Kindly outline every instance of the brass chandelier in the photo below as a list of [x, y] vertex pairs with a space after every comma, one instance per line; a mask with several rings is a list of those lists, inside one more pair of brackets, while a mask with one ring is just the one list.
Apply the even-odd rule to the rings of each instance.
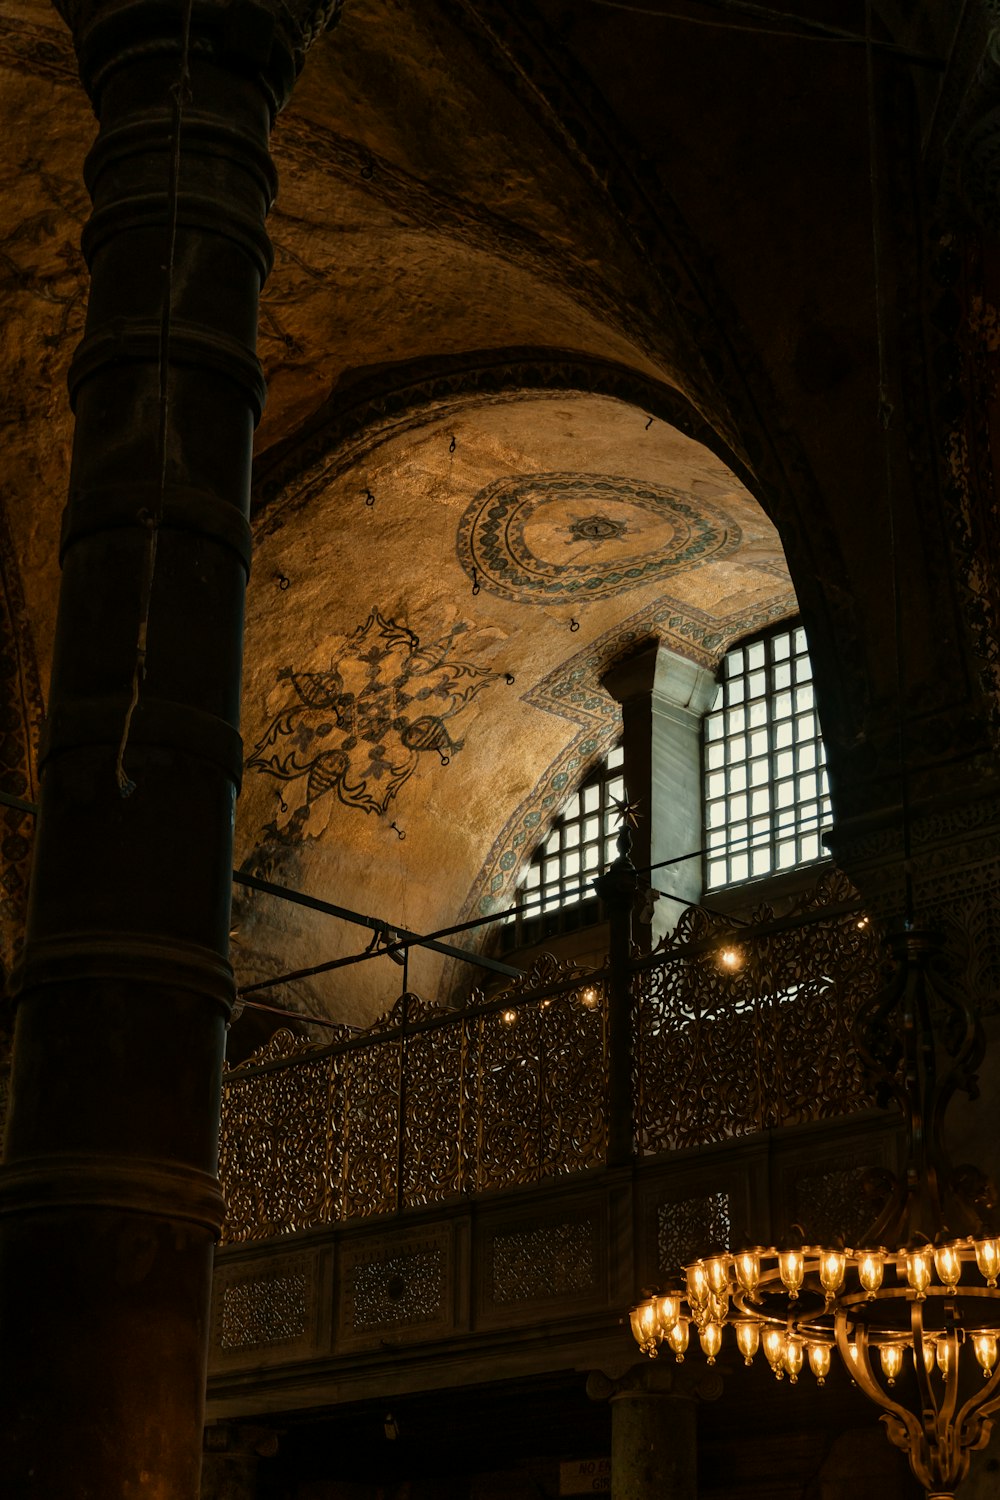
[[748, 1366], [760, 1350], [777, 1378], [795, 1384], [806, 1365], [821, 1385], [837, 1356], [865, 1395], [881, 1407], [888, 1437], [904, 1453], [931, 1500], [950, 1498], [968, 1471], [971, 1451], [986, 1446], [1000, 1398], [1000, 1242], [995, 1225], [996, 1191], [983, 1173], [969, 1165], [952, 1170], [941, 1141], [944, 1112], [957, 1089], [976, 1095], [975, 1070], [983, 1057], [983, 1031], [971, 1007], [942, 976], [940, 942], [908, 921], [891, 939], [896, 968], [889, 984], [858, 1010], [855, 1042], [884, 1104], [894, 1097], [902, 1108], [907, 1137], [907, 1160], [870, 1229], [857, 1246], [804, 1244], [798, 1231], [779, 1247], [752, 1245], [738, 1251], [712, 1254], [687, 1266], [678, 1285], [647, 1297], [631, 1311], [631, 1329], [642, 1352], [653, 1357], [664, 1347], [682, 1360], [694, 1334], [710, 1364], [719, 1355], [727, 1326]]

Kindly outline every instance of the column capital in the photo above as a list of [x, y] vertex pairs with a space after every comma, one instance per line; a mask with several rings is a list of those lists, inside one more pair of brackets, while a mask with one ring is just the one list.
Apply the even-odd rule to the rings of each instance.
[[[345, 0], [190, 0], [190, 34], [197, 39], [197, 53], [244, 75], [257, 75], [268, 96], [275, 114], [287, 101], [308, 49], [318, 36], [338, 22]], [[73, 34], [82, 81], [97, 111], [103, 84], [120, 65], [158, 54], [180, 53], [186, 25], [187, 5], [184, 0], [52, 0]]]
[[700, 1363], [695, 1364], [647, 1360], [631, 1367], [621, 1375], [613, 1376], [599, 1370], [591, 1371], [588, 1375], [586, 1388], [588, 1397], [594, 1401], [615, 1400], [621, 1397], [661, 1396], [687, 1400], [714, 1401], [722, 1395], [723, 1379], [718, 1369]]

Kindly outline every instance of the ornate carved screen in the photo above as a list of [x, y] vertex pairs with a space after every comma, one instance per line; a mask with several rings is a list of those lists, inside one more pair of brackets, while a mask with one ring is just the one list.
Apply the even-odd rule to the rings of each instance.
[[864, 1089], [860, 1063], [852, 1043], [853, 1019], [859, 1003], [876, 989], [882, 974], [881, 946], [869, 920], [859, 913], [843, 877], [829, 877], [777, 923], [766, 907], [740, 932], [727, 918], [691, 908], [657, 956], [662, 960], [639, 976], [634, 1074], [637, 1140], [643, 1154], [705, 1145], [774, 1128], [850, 1114], [874, 1102]]
[[[406, 1209], [535, 1182], [604, 1165], [607, 1145], [609, 971], [586, 973], [545, 960], [500, 999], [478, 1000], [461, 1012], [447, 1011], [407, 994], [370, 1032], [321, 1046], [278, 1033], [261, 1054], [226, 1075], [220, 1170], [229, 1206], [228, 1241], [263, 1239], [312, 1226]], [[849, 898], [849, 888], [827, 883], [778, 923], [766, 908], [734, 938], [732, 922], [694, 910], [671, 939], [632, 979], [633, 1129], [638, 1152], [645, 1155], [712, 1143], [776, 1127], [849, 1114], [868, 1105], [851, 1039], [852, 1015], [880, 978], [878, 941]]]

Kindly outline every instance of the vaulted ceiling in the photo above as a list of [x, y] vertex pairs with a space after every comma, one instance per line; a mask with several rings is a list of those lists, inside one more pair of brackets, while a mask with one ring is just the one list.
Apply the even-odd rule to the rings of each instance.
[[[610, 663], [653, 638], [711, 668], [732, 639], [796, 611], [789, 566], [817, 646], [861, 682], [865, 670], [848, 649], [888, 608], [866, 560], [872, 522], [864, 489], [877, 465], [868, 144], [863, 49], [757, 25], [719, 27], [716, 7], [683, 2], [681, 20], [591, 0], [510, 5], [485, 0], [348, 0], [340, 27], [317, 43], [273, 141], [281, 188], [270, 222], [276, 264], [264, 295], [259, 344], [271, 391], [259, 436], [243, 718], [247, 763], [236, 841], [240, 869], [422, 932], [502, 906], [544, 821], [617, 732], [617, 709], [599, 682]], [[79, 234], [87, 212], [81, 165], [93, 128], [62, 21], [36, 0], [0, 4], [0, 110], [9, 147], [0, 166], [0, 277], [7, 315], [0, 342], [0, 415], [4, 444], [3, 564], [10, 640], [23, 716], [7, 766], [30, 796], [53, 635], [60, 509], [67, 489], [71, 428], [63, 381], [86, 307]], [[242, 890], [236, 900], [234, 962], [244, 984], [363, 949], [365, 931]], [[385, 959], [274, 992], [275, 1002], [362, 1025], [392, 1002], [400, 976]], [[426, 995], [448, 994], [458, 978], [451, 960], [427, 952], [411, 960], [410, 983]], [[863, 8], [811, 4], [809, 15], [863, 28]]]

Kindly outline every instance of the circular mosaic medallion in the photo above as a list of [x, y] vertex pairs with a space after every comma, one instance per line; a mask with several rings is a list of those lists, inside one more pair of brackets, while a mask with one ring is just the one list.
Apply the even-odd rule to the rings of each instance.
[[460, 521], [457, 544], [460, 561], [474, 581], [502, 596], [524, 602], [604, 598], [732, 554], [740, 545], [741, 533], [736, 523], [680, 490], [619, 477], [556, 472], [506, 477], [479, 492]]

